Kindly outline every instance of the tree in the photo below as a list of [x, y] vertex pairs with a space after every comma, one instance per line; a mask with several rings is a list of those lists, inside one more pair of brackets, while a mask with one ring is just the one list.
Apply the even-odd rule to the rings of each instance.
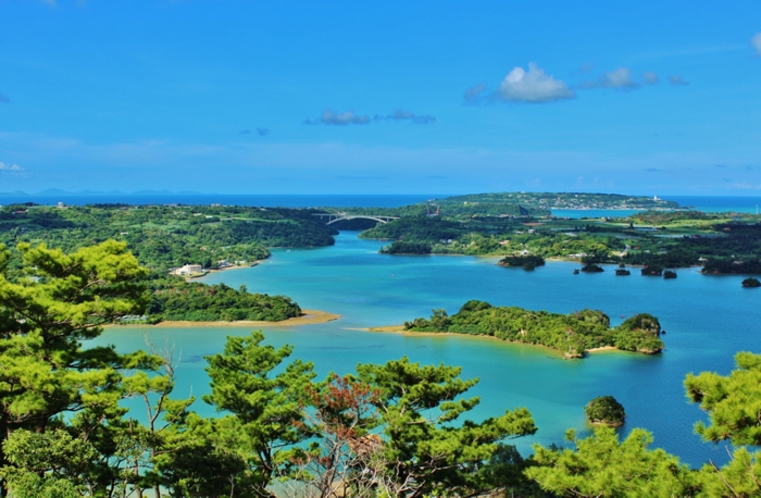
[[526, 476], [538, 482], [543, 489], [563, 496], [586, 497], [633, 497], [651, 496], [656, 497], [693, 496], [699, 487], [698, 476], [692, 472], [675, 457], [660, 449], [648, 449], [653, 437], [644, 429], [634, 429], [623, 442], [619, 441], [614, 429], [604, 426], [596, 427], [593, 435], [585, 439], [577, 439], [574, 430], [568, 431], [566, 438], [575, 445], [575, 450], [546, 448], [536, 444], [534, 459], [538, 465], [525, 470]]
[[716, 443], [729, 440], [737, 449], [730, 453], [731, 461], [721, 469], [711, 461], [702, 469], [706, 479], [706, 488], [712, 492], [725, 496], [744, 497], [757, 496], [761, 494], [761, 452], [752, 453], [742, 446], [761, 446], [761, 420], [758, 416], [761, 412], [761, 355], [741, 351], [735, 357], [737, 368], [728, 376], [721, 376], [713, 372], [704, 372], [698, 375], [688, 374], [685, 380], [687, 395], [692, 402], [699, 403], [701, 408], [709, 414], [709, 423], [697, 422], [694, 430], [706, 441]]
[[380, 414], [377, 407], [380, 394], [379, 390], [352, 376], [341, 377], [331, 373], [326, 382], [307, 387], [307, 401], [309, 405], [306, 418], [311, 430], [316, 434], [318, 440], [311, 442], [305, 449], [297, 449], [290, 458], [297, 470], [292, 474], [294, 486], [293, 495], [303, 497], [320, 497], [349, 496], [361, 498], [375, 495], [376, 477], [381, 470], [379, 456], [383, 444], [382, 439], [371, 431], [381, 424]]
[[205, 357], [208, 363], [207, 371], [211, 379], [211, 394], [203, 396], [204, 401], [229, 414], [214, 421], [214, 433], [211, 441], [217, 449], [231, 452], [239, 456], [246, 466], [245, 471], [236, 476], [235, 487], [252, 496], [272, 496], [267, 487], [274, 479], [287, 474], [290, 466], [288, 449], [312, 435], [308, 427], [303, 423], [306, 391], [314, 375], [311, 364], [295, 360], [276, 373], [281, 363], [291, 355], [293, 348], [287, 345], [279, 349], [261, 344], [265, 337], [261, 331], [256, 331], [246, 337], [228, 337], [223, 353]]
[[383, 443], [379, 448], [378, 458], [381, 464], [375, 477], [381, 494], [409, 498], [438, 493], [469, 495], [488, 489], [488, 482], [478, 470], [497, 451], [497, 443], [506, 439], [532, 434], [536, 431], [531, 415], [525, 408], [507, 411], [504, 415], [477, 423], [467, 421], [454, 425], [458, 418], [478, 404], [479, 398], [459, 399], [457, 398], [477, 383], [477, 379], [463, 380], [459, 378], [461, 368], [446, 366], [421, 366], [404, 358], [381, 365], [357, 365], [358, 378], [379, 391], [376, 403], [383, 427]]
[[[4, 246], [0, 246], [0, 365], [0, 433], [3, 443], [0, 466], [26, 465], [20, 459], [19, 448], [43, 444], [38, 438], [49, 429], [61, 429], [64, 425], [87, 445], [92, 444], [101, 428], [110, 422], [119, 420], [126, 410], [117, 405], [123, 396], [122, 371], [152, 365], [156, 359], [143, 352], [119, 356], [111, 347], [81, 348], [81, 341], [96, 337], [101, 331], [101, 325], [121, 315], [139, 312], [143, 306], [142, 288], [136, 279], [146, 273], [121, 242], [108, 241], [98, 245], [80, 249], [68, 256], [59, 250], [19, 244], [18, 249], [22, 256], [24, 276], [14, 281], [8, 280], [6, 271], [10, 255]], [[107, 481], [109, 473], [93, 464], [90, 483]], [[18, 431], [30, 431], [38, 436], [24, 438], [20, 434], [13, 444], [5, 443]], [[66, 447], [64, 433], [55, 433], [57, 443]], [[64, 412], [75, 413], [65, 425], [60, 416]], [[7, 484], [24, 481], [17, 472], [15, 481], [8, 476]], [[48, 474], [43, 470], [34, 470], [44, 480]], [[4, 468], [5, 476], [13, 474], [12, 469]]]

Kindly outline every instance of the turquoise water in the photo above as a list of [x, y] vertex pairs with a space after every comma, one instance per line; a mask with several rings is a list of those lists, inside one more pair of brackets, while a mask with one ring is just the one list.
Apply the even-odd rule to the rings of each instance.
[[[680, 269], [676, 280], [633, 276], [615, 278], [612, 267], [602, 274], [571, 274], [577, 264], [553, 261], [533, 272], [496, 267], [496, 259], [459, 256], [391, 256], [378, 254], [380, 242], [357, 239], [357, 232], [342, 232], [334, 247], [302, 250], [273, 250], [273, 257], [256, 267], [215, 273], [202, 280], [207, 283], [245, 284], [250, 291], [292, 296], [302, 307], [342, 314], [342, 319], [324, 324], [264, 329], [269, 343], [295, 345], [294, 356], [313, 362], [319, 374], [352, 372], [358, 362], [382, 362], [408, 355], [414, 362], [461, 365], [463, 377], [481, 379], [471, 393], [481, 397], [481, 403], [470, 417], [479, 420], [522, 405], [530, 409], [540, 430], [533, 437], [514, 440], [521, 450], [529, 453], [532, 442], [561, 443], [566, 428], [584, 429], [583, 406], [593, 397], [610, 394], [624, 404], [628, 417], [622, 432], [643, 426], [654, 433], [656, 445], [680, 456], [686, 462], [697, 465], [709, 459], [724, 461], [724, 449], [700, 442], [691, 427], [702, 415], [698, 407], [687, 403], [682, 384], [685, 373], [711, 370], [726, 374], [732, 369], [734, 352], [742, 350], [760, 351], [761, 317], [761, 290], [740, 288], [741, 276], [707, 277], [692, 269]], [[444, 308], [452, 314], [468, 299], [482, 299], [497, 305], [512, 305], [563, 313], [590, 307], [607, 312], [615, 324], [640, 311], [657, 315], [668, 334], [663, 337], [667, 347], [662, 355], [648, 356], [617, 352], [596, 353], [581, 361], [565, 361], [552, 351], [538, 347], [508, 344], [492, 339], [457, 336], [415, 337], [356, 330], [373, 326], [398, 324], [419, 316], [428, 316], [433, 308]], [[221, 351], [227, 334], [248, 334], [249, 328], [130, 328], [108, 329], [98, 341], [114, 343], [122, 352], [145, 347], [145, 337], [157, 344], [174, 344], [179, 359], [177, 396], [200, 395], [208, 391], [203, 356]], [[206, 414], [213, 413], [200, 401], [195, 408]]]

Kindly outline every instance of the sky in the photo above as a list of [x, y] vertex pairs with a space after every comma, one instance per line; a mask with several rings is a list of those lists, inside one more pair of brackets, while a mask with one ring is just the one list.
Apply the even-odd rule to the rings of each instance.
[[0, 0], [0, 192], [38, 192], [46, 189], [118, 191], [159, 190], [246, 194], [360, 194], [469, 193], [507, 191], [562, 191], [660, 195], [720, 195], [761, 196], [761, 4], [758, 0], [602, 2], [515, 1], [227, 1]]

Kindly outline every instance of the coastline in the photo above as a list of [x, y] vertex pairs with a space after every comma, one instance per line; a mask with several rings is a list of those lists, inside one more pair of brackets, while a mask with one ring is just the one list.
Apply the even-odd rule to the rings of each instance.
[[325, 323], [340, 319], [341, 315], [318, 310], [302, 310], [301, 316], [287, 319], [282, 321], [275, 322], [263, 321], [189, 321], [163, 321], [156, 324], [110, 324], [103, 327], [107, 328], [128, 327], [134, 326], [157, 328], [181, 328], [204, 327], [287, 327]]
[[[480, 335], [462, 334], [451, 332], [413, 332], [405, 330], [403, 325], [391, 325], [385, 326], [363, 328], [359, 330], [377, 333], [393, 333], [405, 336], [452, 336], [476, 338], [491, 340], [496, 340], [504, 343], [545, 349], [565, 358], [563, 352], [557, 349], [541, 344], [533, 344], [516, 341], [509, 341], [488, 335]], [[622, 350], [613, 346], [604, 346], [600, 347], [583, 350], [585, 354], [618, 352], [627, 353], [632, 352]]]

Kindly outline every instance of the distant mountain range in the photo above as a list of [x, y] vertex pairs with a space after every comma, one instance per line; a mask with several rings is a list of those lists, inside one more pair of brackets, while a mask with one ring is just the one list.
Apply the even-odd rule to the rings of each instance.
[[128, 195], [218, 195], [215, 193], [206, 193], [195, 191], [182, 191], [176, 192], [168, 190], [140, 190], [132, 192], [124, 192], [116, 190], [104, 191], [82, 190], [83, 191], [72, 192], [59, 189], [49, 189], [34, 193], [29, 193], [19, 190], [12, 192], [0, 192], [0, 196], [83, 196], [92, 195], [105, 196]]

